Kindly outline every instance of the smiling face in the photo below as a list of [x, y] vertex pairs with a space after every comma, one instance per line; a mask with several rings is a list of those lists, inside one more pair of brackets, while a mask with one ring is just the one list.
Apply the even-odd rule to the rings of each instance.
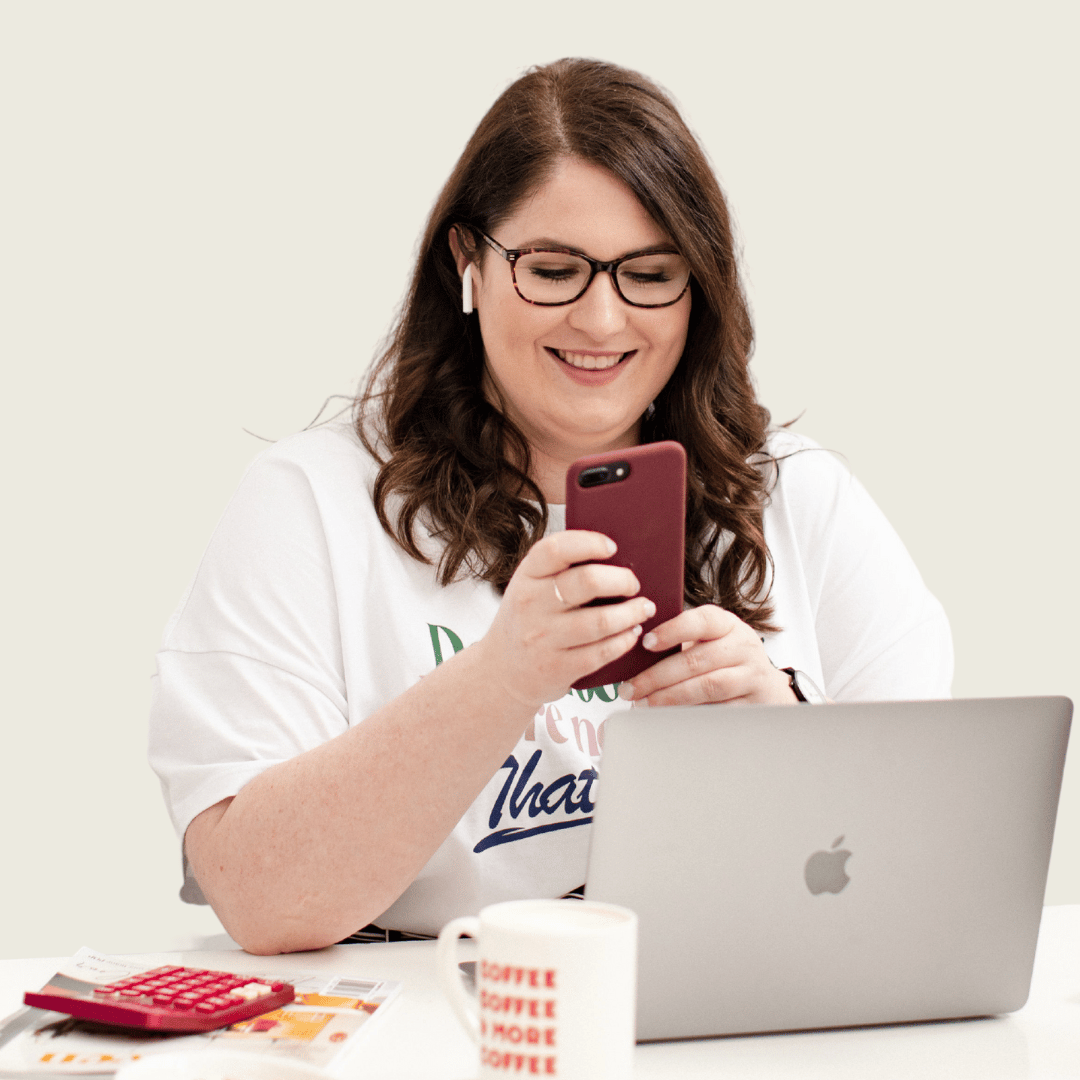
[[[673, 306], [647, 309], [630, 306], [617, 295], [609, 274], [598, 273], [584, 295], [570, 305], [553, 307], [530, 305], [515, 292], [509, 263], [484, 244], [480, 267], [473, 265], [474, 297], [485, 349], [485, 393], [524, 433], [533, 454], [533, 477], [549, 501], [562, 503], [565, 468], [580, 456], [637, 445], [643, 412], [668, 381], [680, 359], [685, 342], [690, 309], [690, 290]], [[673, 244], [621, 180], [605, 170], [576, 159], [562, 159], [552, 177], [492, 230], [493, 238], [506, 248], [557, 247], [574, 249], [604, 262], [633, 252]], [[460, 272], [467, 264], [451, 234]]]

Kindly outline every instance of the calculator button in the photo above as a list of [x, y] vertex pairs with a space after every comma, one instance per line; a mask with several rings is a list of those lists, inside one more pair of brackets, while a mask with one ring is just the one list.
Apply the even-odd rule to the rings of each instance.
[[[191, 969], [173, 966], [118, 979], [106, 985], [87, 987], [79, 999], [53, 994], [25, 994], [24, 1001], [28, 1004], [114, 1024], [135, 1025], [164, 1032], [207, 1031], [222, 1027], [239, 1019], [248, 1019], [292, 1001], [295, 995], [294, 987], [280, 980], [262, 980], [233, 973]], [[109, 1017], [101, 1020], [102, 1011]]]

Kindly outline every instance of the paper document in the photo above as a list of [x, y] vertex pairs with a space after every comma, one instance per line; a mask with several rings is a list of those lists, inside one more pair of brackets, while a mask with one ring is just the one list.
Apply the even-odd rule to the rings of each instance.
[[[354, 1050], [358, 1036], [370, 1026], [400, 990], [400, 983], [312, 973], [297, 973], [284, 979], [296, 988], [295, 1002], [225, 1028], [199, 1034], [132, 1033], [130, 1028], [119, 1034], [100, 1024], [41, 1009], [24, 1006], [0, 1024], [0, 1077], [38, 1077], [50, 1075], [109, 1074], [133, 1060], [157, 1053], [213, 1047], [296, 1059], [323, 1068], [338, 1064]], [[84, 947], [49, 980], [49, 985], [85, 990], [153, 969], [164, 961], [159, 957], [124, 958], [108, 956]], [[272, 981], [283, 976], [254, 973], [251, 978]]]

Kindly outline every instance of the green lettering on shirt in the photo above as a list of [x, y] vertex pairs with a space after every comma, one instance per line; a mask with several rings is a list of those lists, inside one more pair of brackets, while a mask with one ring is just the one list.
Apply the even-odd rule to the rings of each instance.
[[458, 635], [448, 627], [428, 623], [436, 666], [443, 662], [444, 658], [440, 641], [440, 631], [445, 635], [451, 646], [455, 655], [464, 649], [462, 641]]

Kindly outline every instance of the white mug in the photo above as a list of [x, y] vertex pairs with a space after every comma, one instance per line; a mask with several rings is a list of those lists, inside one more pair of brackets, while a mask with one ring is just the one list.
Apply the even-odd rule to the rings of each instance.
[[[624, 907], [597, 902], [570, 900], [518, 900], [489, 905], [476, 917], [455, 918], [440, 932], [436, 955], [440, 982], [458, 1017], [480, 1048], [480, 1080], [535, 1076], [557, 1077], [561, 1080], [628, 1080], [632, 1076], [635, 1035], [637, 915]], [[475, 999], [466, 992], [457, 965], [457, 940], [463, 933], [479, 940]]]

